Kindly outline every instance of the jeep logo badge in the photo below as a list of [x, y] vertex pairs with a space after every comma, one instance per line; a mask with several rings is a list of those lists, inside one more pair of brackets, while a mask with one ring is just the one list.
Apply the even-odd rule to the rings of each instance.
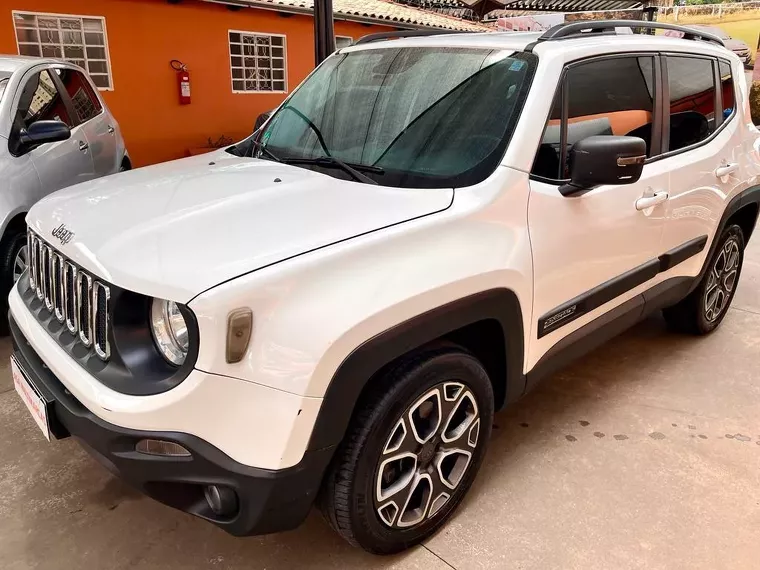
[[51, 232], [53, 236], [58, 238], [63, 246], [70, 242], [74, 235], [74, 233], [66, 228], [64, 224], [62, 224]]

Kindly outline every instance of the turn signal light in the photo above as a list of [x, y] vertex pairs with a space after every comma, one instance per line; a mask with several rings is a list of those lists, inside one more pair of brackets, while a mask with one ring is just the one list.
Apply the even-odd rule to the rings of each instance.
[[226, 345], [226, 359], [228, 363], [236, 363], [242, 360], [248, 347], [252, 331], [252, 310], [245, 308], [234, 310], [228, 317], [228, 323]]
[[135, 448], [137, 452], [149, 455], [176, 457], [188, 457], [192, 455], [186, 448], [176, 443], [167, 441], [151, 439], [144, 439], [137, 442]]

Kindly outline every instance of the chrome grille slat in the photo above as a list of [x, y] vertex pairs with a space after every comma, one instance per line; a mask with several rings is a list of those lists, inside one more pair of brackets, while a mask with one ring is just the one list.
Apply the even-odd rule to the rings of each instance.
[[43, 277], [42, 281], [43, 285], [43, 294], [45, 306], [49, 311], [53, 311], [52, 294], [52, 249], [50, 246], [44, 245], [42, 259]]
[[27, 232], [27, 260], [29, 272], [29, 276], [30, 286], [33, 292], [35, 291], [36, 281], [34, 273], [33, 254], [33, 245], [34, 237], [31, 232]]
[[77, 335], [78, 331], [78, 325], [76, 295], [76, 288], [77, 268], [71, 263], [67, 261], [64, 264], [64, 277], [63, 281], [64, 295], [64, 309], [66, 326], [70, 333]]
[[107, 361], [110, 357], [110, 302], [111, 290], [107, 284], [95, 280], [85, 271], [81, 270], [64, 256], [42, 240], [35, 232], [29, 230], [27, 236], [30, 263], [28, 272], [30, 289], [59, 322], [87, 348], [93, 348], [95, 353], [100, 359]]
[[80, 340], [88, 349], [92, 344], [92, 278], [87, 274], [80, 271], [77, 277], [77, 285], [75, 294], [77, 299], [77, 316], [79, 324], [79, 330], [78, 335]]
[[36, 278], [36, 294], [38, 299], [42, 301], [44, 294], [43, 283], [44, 276], [42, 270], [42, 247], [41, 240], [35, 236], [34, 259]]
[[51, 266], [52, 268], [51, 281], [53, 292], [52, 299], [53, 297], [54, 314], [57, 320], [62, 324], [65, 320], [63, 308], [63, 259], [61, 255], [54, 251]]
[[110, 344], [108, 338], [108, 317], [110, 298], [110, 288], [100, 282], [95, 282], [92, 313], [93, 314], [92, 325], [92, 338], [96, 353], [101, 359], [106, 360], [110, 357]]

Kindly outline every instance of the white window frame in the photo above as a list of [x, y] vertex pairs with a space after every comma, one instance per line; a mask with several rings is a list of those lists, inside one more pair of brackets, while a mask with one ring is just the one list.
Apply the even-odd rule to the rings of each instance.
[[[101, 16], [40, 12], [21, 10], [12, 10], [11, 15], [13, 22], [13, 28], [17, 52], [20, 56], [20, 45], [18, 39], [15, 14], [70, 19], [81, 19], [99, 20], [102, 22], [105, 57], [109, 87], [100, 87], [93, 82], [94, 87], [99, 91], [114, 91], [114, 81], [110, 56], [108, 35], [105, 17]], [[84, 42], [84, 27], [82, 27], [84, 56], [85, 66], [88, 60], [86, 47], [88, 47]], [[89, 70], [86, 66], [83, 71], [91, 78]], [[64, 55], [63, 48], [63, 44], [61, 44], [61, 55]], [[37, 41], [41, 52], [41, 42]], [[64, 61], [70, 61], [64, 57], [60, 57]], [[39, 37], [39, 28], [37, 28], [38, 35]], [[91, 47], [102, 47], [100, 46], [88, 46]]]
[[[287, 73], [288, 62], [287, 35], [267, 32], [260, 32], [232, 29], [228, 29], [227, 34], [227, 38], [230, 75], [230, 84], [233, 94], [288, 94], [288, 71]], [[233, 55], [237, 58], [237, 54], [232, 54], [232, 43], [229, 36], [232, 33], [244, 34], [251, 36], [258, 36], [277, 37], [282, 38], [283, 42], [282, 49], [283, 47], [283, 80], [278, 80], [270, 79], [270, 81], [282, 81], [284, 84], [284, 90], [240, 90], [234, 88], [234, 81], [236, 81], [232, 73], [232, 59]], [[272, 59], [271, 52], [269, 58]], [[246, 57], [241, 54], [240, 57]]]

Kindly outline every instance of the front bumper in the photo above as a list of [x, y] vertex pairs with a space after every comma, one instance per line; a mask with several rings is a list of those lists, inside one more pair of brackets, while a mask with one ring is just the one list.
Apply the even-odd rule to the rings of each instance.
[[[9, 324], [14, 346], [14, 354], [25, 372], [48, 403], [51, 432], [56, 438], [74, 436], [97, 459], [112, 472], [149, 496], [165, 504], [210, 521], [233, 535], [262, 534], [292, 529], [302, 522], [310, 510], [333, 452], [333, 447], [306, 453], [297, 465], [281, 470], [260, 469], [240, 464], [209, 443], [195, 436], [184, 433], [135, 430], [110, 424], [94, 415], [70, 393], [43, 362], [26, 339], [13, 317], [9, 314]], [[208, 484], [231, 488], [237, 496], [238, 509], [233, 515], [222, 517], [213, 512], [204, 497], [204, 489]], [[135, 451], [135, 444], [142, 439], [157, 439], [178, 443], [190, 451], [191, 457], [170, 457], [146, 455]]]

